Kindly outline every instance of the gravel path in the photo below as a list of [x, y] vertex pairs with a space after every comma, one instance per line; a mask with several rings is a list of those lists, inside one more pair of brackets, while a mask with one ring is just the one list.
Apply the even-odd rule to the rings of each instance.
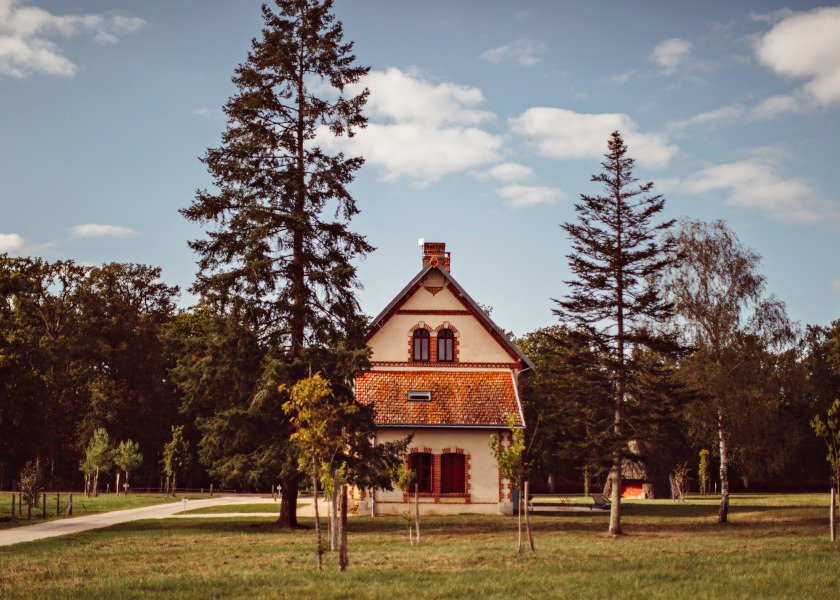
[[[262, 517], [269, 514], [275, 517], [277, 513], [224, 513], [179, 515], [184, 508], [181, 501], [138, 508], [114, 511], [91, 515], [57, 519], [34, 525], [0, 530], [0, 546], [9, 546], [15, 544], [77, 533], [143, 519], [180, 518], [210, 518], [251, 516]], [[211, 499], [191, 500], [187, 503], [187, 510], [223, 505], [249, 504], [262, 503], [278, 505], [269, 498], [265, 498], [237, 495], [239, 496], [223, 496]], [[307, 504], [297, 510], [298, 516], [313, 516], [312, 498], [299, 498], [297, 502]]]

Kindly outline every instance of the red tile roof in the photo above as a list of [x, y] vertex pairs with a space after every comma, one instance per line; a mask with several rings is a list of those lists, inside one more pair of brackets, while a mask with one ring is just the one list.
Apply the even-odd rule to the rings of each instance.
[[[377, 426], [421, 425], [426, 426], [506, 426], [508, 415], [514, 414], [517, 425], [523, 425], [511, 371], [477, 372], [409, 371], [369, 371], [356, 378], [356, 394], [360, 403], [374, 406], [374, 421]], [[408, 391], [431, 391], [431, 401], [408, 401]]]

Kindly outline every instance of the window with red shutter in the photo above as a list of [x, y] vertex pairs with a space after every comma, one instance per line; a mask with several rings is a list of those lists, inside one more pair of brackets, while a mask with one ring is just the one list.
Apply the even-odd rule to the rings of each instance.
[[441, 457], [441, 493], [457, 493], [461, 494], [465, 493], [465, 458], [463, 454], [443, 454]]

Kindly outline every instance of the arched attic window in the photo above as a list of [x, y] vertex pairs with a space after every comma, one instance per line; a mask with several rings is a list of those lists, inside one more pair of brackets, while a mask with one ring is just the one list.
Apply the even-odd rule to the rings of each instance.
[[428, 330], [424, 328], [418, 328], [413, 335], [413, 352], [412, 356], [414, 361], [429, 361], [430, 343], [430, 334]]
[[450, 362], [454, 360], [454, 344], [455, 336], [452, 330], [445, 328], [437, 332], [437, 360], [440, 362]]

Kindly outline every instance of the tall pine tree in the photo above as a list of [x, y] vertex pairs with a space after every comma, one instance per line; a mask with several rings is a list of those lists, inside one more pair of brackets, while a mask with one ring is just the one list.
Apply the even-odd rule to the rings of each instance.
[[627, 433], [624, 429], [624, 414], [627, 392], [639, 367], [631, 352], [634, 346], [644, 346], [659, 349], [674, 348], [669, 339], [653, 333], [652, 324], [666, 319], [671, 313], [671, 307], [664, 301], [655, 283], [657, 277], [673, 260], [668, 243], [660, 241], [660, 234], [672, 226], [674, 221], [654, 222], [666, 203], [661, 195], [651, 195], [653, 182], [637, 185], [633, 174], [634, 160], [627, 155], [627, 147], [617, 130], [609, 139], [602, 172], [591, 177], [592, 181], [603, 185], [604, 194], [595, 196], [582, 194], [575, 208], [579, 221], [561, 225], [571, 238], [573, 251], [567, 258], [575, 279], [565, 282], [571, 290], [565, 299], [557, 301], [558, 308], [553, 311], [563, 320], [587, 330], [602, 348], [614, 383], [614, 401], [612, 425], [611, 508], [609, 532], [614, 535], [621, 534], [621, 466], [627, 451]]
[[[228, 121], [220, 147], [209, 149], [203, 160], [212, 176], [215, 189], [199, 191], [192, 205], [181, 213], [189, 220], [214, 225], [205, 238], [189, 244], [199, 255], [199, 274], [194, 289], [208, 303], [242, 311], [266, 351], [261, 380], [263, 394], [280, 384], [290, 386], [310, 372], [322, 370], [317, 362], [327, 350], [350, 338], [349, 347], [358, 351], [343, 377], [348, 380], [366, 354], [358, 332], [364, 324], [354, 292], [358, 286], [353, 261], [374, 249], [347, 226], [359, 209], [347, 188], [364, 159], [328, 153], [318, 144], [319, 135], [350, 136], [367, 122], [362, 112], [368, 94], [345, 95], [345, 88], [358, 82], [369, 70], [356, 65], [351, 43], [344, 43], [342, 26], [331, 13], [332, 0], [275, 0], [274, 7], [262, 6], [264, 24], [260, 38], [254, 40], [246, 61], [236, 69], [233, 81], [238, 90], [223, 107]], [[283, 479], [283, 508], [280, 524], [294, 527], [298, 475], [286, 470]]]

